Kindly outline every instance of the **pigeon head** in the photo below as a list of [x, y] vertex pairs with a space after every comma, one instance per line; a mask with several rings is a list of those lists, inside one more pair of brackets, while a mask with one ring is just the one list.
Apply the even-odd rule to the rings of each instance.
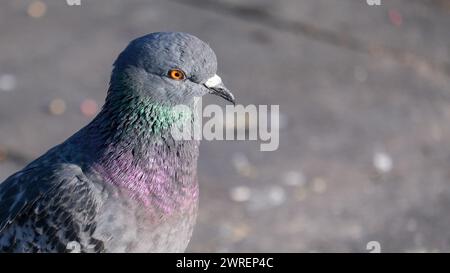
[[122, 97], [135, 97], [149, 99], [152, 103], [171, 106], [181, 104], [191, 104], [194, 98], [210, 93], [224, 98], [229, 101], [234, 103], [234, 96], [223, 84], [220, 77], [216, 74], [217, 66], [217, 57], [209, 45], [192, 35], [186, 33], [170, 32], [159, 32], [149, 34], [133, 40], [119, 56], [115, 62], [111, 80], [111, 87], [108, 96], [120, 95]]

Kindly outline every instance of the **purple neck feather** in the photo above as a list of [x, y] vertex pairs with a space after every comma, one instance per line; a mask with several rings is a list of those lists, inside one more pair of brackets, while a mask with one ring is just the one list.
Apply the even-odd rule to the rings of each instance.
[[89, 150], [95, 151], [93, 168], [107, 183], [111, 183], [136, 200], [140, 202], [155, 214], [160, 215], [170, 215], [192, 207], [198, 201], [198, 187], [196, 174], [199, 142], [194, 140], [176, 141], [170, 135], [170, 124], [176, 120], [170, 118], [170, 107], [154, 105], [150, 102], [131, 100], [113, 107], [106, 102], [105, 106], [92, 123], [87, 126], [85, 132], [90, 140]]

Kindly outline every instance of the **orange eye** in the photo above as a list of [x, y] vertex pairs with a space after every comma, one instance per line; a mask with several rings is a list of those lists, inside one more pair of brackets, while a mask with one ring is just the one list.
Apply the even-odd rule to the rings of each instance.
[[173, 69], [171, 70], [170, 70], [168, 74], [170, 78], [174, 79], [175, 80], [181, 80], [185, 79], [185, 74], [182, 70], [178, 69]]

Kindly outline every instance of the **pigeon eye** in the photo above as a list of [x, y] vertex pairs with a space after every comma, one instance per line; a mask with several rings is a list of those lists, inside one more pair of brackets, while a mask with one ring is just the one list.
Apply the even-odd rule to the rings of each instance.
[[168, 74], [169, 77], [175, 80], [184, 80], [185, 78], [185, 74], [182, 70], [178, 69], [171, 69]]

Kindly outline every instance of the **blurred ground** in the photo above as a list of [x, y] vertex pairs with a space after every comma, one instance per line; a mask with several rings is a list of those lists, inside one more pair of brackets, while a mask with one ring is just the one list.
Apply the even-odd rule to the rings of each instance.
[[259, 143], [246, 141], [202, 142], [199, 169], [201, 197], [200, 214], [189, 251], [344, 252], [350, 251], [365, 252], [368, 241], [379, 241], [382, 251], [448, 251], [450, 247], [450, 96], [450, 37], [447, 32], [450, 21], [450, 0], [381, 0], [381, 6], [368, 6], [364, 0], [331, 1], [327, 0], [253, 0], [249, 1], [227, 0], [155, 0], [151, 1], [81, 0], [81, 6], [67, 6], [64, 1], [35, 1], [5, 0], [0, 5], [0, 181], [89, 122], [97, 103], [100, 108], [105, 95], [112, 62], [132, 38], [154, 31], [184, 31], [192, 33], [211, 44], [218, 56], [220, 74], [242, 104], [279, 104], [282, 122], [279, 150], [272, 152], [259, 152]]

